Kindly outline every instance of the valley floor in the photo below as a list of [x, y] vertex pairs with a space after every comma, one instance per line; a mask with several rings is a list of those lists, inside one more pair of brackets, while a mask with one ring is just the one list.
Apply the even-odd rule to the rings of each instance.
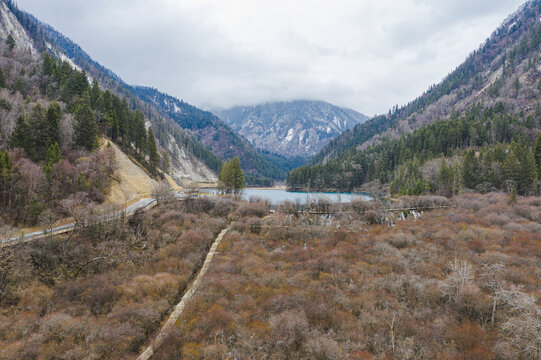
[[[0, 250], [0, 359], [102, 358], [107, 359], [135, 359], [155, 337], [203, 265], [212, 242], [220, 231], [235, 221], [221, 242], [203, 280], [151, 359], [535, 359], [541, 318], [541, 198], [523, 198], [514, 203], [504, 194], [466, 195], [453, 199], [449, 209], [425, 212], [421, 218], [395, 222], [394, 226], [376, 224], [392, 217], [375, 204], [359, 203], [342, 208], [333, 206], [327, 215], [304, 214], [283, 206], [270, 216], [266, 202], [238, 203], [223, 198], [198, 198], [157, 207], [130, 220], [86, 229], [69, 240], [62, 236]], [[430, 199], [398, 199], [405, 204], [428, 204]]]

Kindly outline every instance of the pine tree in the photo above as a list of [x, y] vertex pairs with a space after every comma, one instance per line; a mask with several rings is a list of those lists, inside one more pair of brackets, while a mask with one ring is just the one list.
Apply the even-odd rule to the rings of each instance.
[[537, 181], [537, 168], [533, 151], [530, 151], [529, 147], [524, 146], [522, 149], [520, 159], [520, 167], [519, 184], [522, 191], [525, 196], [530, 195], [531, 191], [533, 190], [534, 186]]
[[51, 165], [52, 165], [58, 162], [62, 159], [62, 155], [58, 143], [53, 143], [55, 144], [50, 145], [48, 149], [47, 150], [46, 159], [45, 157], [46, 164]]
[[17, 120], [14, 130], [11, 135], [10, 140], [10, 148], [20, 148], [25, 150], [25, 152], [28, 152], [28, 141], [31, 136], [30, 129], [24, 117], [20, 116]]
[[244, 176], [242, 172], [241, 165], [239, 158], [236, 155], [231, 162], [232, 182], [233, 190], [234, 194], [240, 194], [245, 187], [245, 180]]
[[538, 179], [541, 179], [541, 133], [540, 133], [537, 138], [537, 140], [535, 144], [534, 152], [534, 156], [536, 164], [537, 169]]
[[31, 137], [28, 141], [30, 144], [30, 148], [27, 152], [28, 155], [32, 160], [37, 161], [44, 160], [48, 146], [51, 144], [48, 137], [49, 127], [47, 121], [47, 111], [43, 106], [38, 104], [39, 105], [34, 106], [29, 117], [29, 126], [31, 130]]
[[61, 110], [59, 104], [53, 101], [49, 106], [47, 111], [46, 122], [46, 146], [48, 147], [56, 143], [59, 143], [59, 132], [61, 116]]
[[471, 189], [475, 188], [478, 184], [479, 168], [479, 164], [474, 150], [470, 150], [465, 153], [463, 163], [462, 173], [464, 186]]
[[171, 164], [170, 163], [170, 158], [168, 153], [164, 150], [162, 150], [160, 160], [160, 167], [164, 172], [169, 173]]
[[10, 33], [7, 38], [6, 40], [6, 44], [7, 44], [11, 52], [12, 51], [13, 51], [15, 47], [16, 42], [12, 34]]
[[101, 105], [101, 92], [99, 88], [99, 85], [96, 79], [93, 79], [92, 85], [90, 91], [90, 101], [91, 107], [95, 110], [99, 109]]
[[42, 70], [44, 75], [48, 75], [50, 76], [54, 74], [56, 69], [56, 62], [52, 56], [47, 52], [43, 52], [43, 61]]
[[58, 143], [56, 143], [48, 147], [47, 152], [45, 160], [45, 164], [43, 168], [48, 180], [51, 180], [51, 175], [52, 165], [53, 165], [58, 162], [62, 159], [62, 155]]
[[218, 180], [219, 180], [218, 185], [218, 190], [223, 193], [228, 194], [232, 193], [233, 187], [233, 175], [232, 168], [230, 159], [223, 162], [222, 167], [219, 173]]
[[452, 181], [452, 168], [448, 167], [445, 159], [442, 159], [440, 167], [439, 179], [439, 183], [440, 193], [445, 196], [449, 196], [450, 185]]
[[1, 68], [0, 71], [0, 88], [5, 88], [6, 86], [6, 82], [4, 73]]
[[149, 170], [153, 176], [157, 175], [157, 169], [159, 165], [160, 158], [159, 154], [157, 150], [156, 142], [153, 131], [151, 127], [149, 127], [148, 132], [147, 140], [148, 144], [149, 168]]
[[75, 145], [83, 147], [89, 151], [93, 150], [94, 146], [95, 139], [98, 133], [97, 126], [94, 115], [90, 106], [88, 102], [83, 100], [79, 102], [76, 106], [75, 115], [74, 113], [75, 123], [74, 129], [75, 131]]
[[135, 117], [134, 121], [135, 123], [133, 135], [134, 135], [133, 142], [135, 143], [136, 149], [139, 154], [144, 154], [146, 149], [147, 135], [143, 113], [138, 110], [135, 113]]

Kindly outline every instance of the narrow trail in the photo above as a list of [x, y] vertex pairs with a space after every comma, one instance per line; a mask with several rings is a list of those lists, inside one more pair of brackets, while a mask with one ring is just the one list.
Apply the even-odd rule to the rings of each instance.
[[161, 345], [168, 333], [169, 329], [173, 327], [181, 315], [187, 303], [194, 295], [199, 287], [204, 276], [208, 270], [218, 247], [226, 233], [232, 227], [230, 226], [222, 231], [217, 237], [211, 247], [207, 255], [204, 263], [197, 277], [188, 290], [184, 295], [179, 303], [176, 305], [174, 310], [169, 317], [167, 321], [161, 329], [158, 335], [154, 341], [136, 360], [148, 360]]

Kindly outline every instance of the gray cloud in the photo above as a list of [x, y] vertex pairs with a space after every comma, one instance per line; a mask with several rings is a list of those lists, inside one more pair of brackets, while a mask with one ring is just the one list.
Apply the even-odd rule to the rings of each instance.
[[117, 73], [128, 83], [153, 86], [201, 107], [226, 107], [234, 105], [246, 105], [267, 101], [304, 98], [324, 100], [369, 114], [383, 113], [396, 104], [403, 104], [418, 96], [431, 84], [438, 82], [486, 39], [507, 16], [518, 8], [524, 0], [344, 0], [329, 2], [306, 0], [287, 1], [239, 0], [222, 1], [218, 0], [69, 0], [18, 0], [19, 6], [53, 26], [79, 44], [94, 58]]

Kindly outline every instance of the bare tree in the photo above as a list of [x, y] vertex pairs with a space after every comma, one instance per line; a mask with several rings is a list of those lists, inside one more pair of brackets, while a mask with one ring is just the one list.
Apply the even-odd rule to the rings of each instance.
[[54, 224], [58, 219], [58, 217], [51, 210], [47, 209], [46, 208], [39, 216], [38, 222], [44, 227], [44, 235], [49, 235], [47, 236], [52, 237], [53, 233], [53, 228]]
[[392, 318], [388, 320], [385, 320], [385, 321], [389, 327], [390, 331], [391, 343], [391, 347], [393, 354], [395, 351], [395, 330], [396, 312], [393, 312], [392, 314]]
[[448, 296], [450, 300], [454, 300], [458, 299], [461, 293], [467, 285], [473, 284], [474, 275], [472, 265], [468, 261], [462, 260], [458, 260], [456, 257], [453, 262], [452, 260], [449, 265], [450, 271], [445, 280], [445, 284], [444, 293]]
[[525, 356], [541, 360], [541, 308], [536, 304], [536, 300], [534, 296], [522, 292], [519, 287], [514, 286], [503, 292], [504, 299], [511, 307], [513, 314], [503, 325], [503, 330], [508, 334], [510, 343], [515, 347], [519, 349]]
[[75, 223], [75, 227], [80, 226], [84, 221], [88, 214], [90, 209], [94, 206], [87, 200], [87, 193], [83, 192], [78, 192], [61, 201], [60, 204], [62, 208], [66, 214], [74, 219]]
[[159, 204], [163, 204], [172, 202], [174, 200], [174, 196], [171, 191], [169, 185], [164, 182], [160, 182], [156, 187], [152, 193], [152, 197], [156, 199], [158, 203]]
[[483, 278], [485, 281], [485, 286], [491, 289], [493, 302], [492, 308], [491, 319], [491, 324], [494, 325], [495, 319], [496, 308], [499, 302], [503, 300], [504, 280], [500, 278], [505, 268], [505, 264], [498, 262], [496, 263], [488, 263], [483, 265]]

